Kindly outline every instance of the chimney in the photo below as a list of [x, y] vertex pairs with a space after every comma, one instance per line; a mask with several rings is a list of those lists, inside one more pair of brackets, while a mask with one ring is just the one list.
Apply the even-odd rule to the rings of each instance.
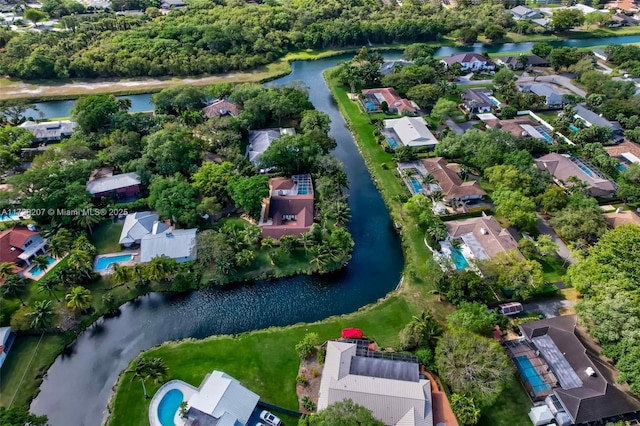
[[623, 210], [619, 207], [617, 208], [616, 209], [615, 213], [621, 213], [622, 211]]
[[597, 375], [592, 367], [589, 367], [585, 369], [585, 373], [589, 376], [594, 377]]
[[489, 234], [487, 229], [483, 227], [482, 228], [481, 226], [480, 231], [482, 235], [487, 235]]

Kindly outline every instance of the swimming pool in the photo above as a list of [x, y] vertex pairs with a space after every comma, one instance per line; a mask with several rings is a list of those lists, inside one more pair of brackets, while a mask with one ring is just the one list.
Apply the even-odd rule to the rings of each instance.
[[591, 177], [593, 177], [593, 172], [588, 168], [581, 164], [577, 164], [578, 167], [586, 174]]
[[130, 261], [134, 255], [131, 254], [125, 254], [127, 255], [122, 255], [103, 257], [98, 259], [96, 263], [95, 270], [100, 271], [107, 269], [110, 265]]
[[580, 129], [578, 127], [572, 124], [571, 124], [568, 126], [571, 131], [576, 132]]
[[468, 267], [468, 262], [460, 250], [460, 249], [455, 248], [451, 247], [450, 249], [451, 253], [451, 257], [456, 269], [460, 270], [464, 269]]
[[539, 127], [535, 127], [535, 130], [549, 143], [553, 143], [553, 139], [542, 126], [537, 126]]
[[392, 137], [387, 137], [387, 141], [388, 145], [392, 148], [394, 148], [398, 147], [398, 142]]
[[514, 359], [517, 368], [521, 375], [522, 379], [528, 381], [533, 389], [536, 393], [540, 393], [551, 389], [549, 385], [543, 380], [533, 366], [531, 362], [527, 356], [519, 356]]
[[376, 110], [376, 106], [371, 102], [367, 102], [366, 101], [365, 106], [368, 111], [374, 111]]
[[500, 104], [500, 103], [496, 98], [492, 96], [488, 96], [488, 97], [495, 106], [499, 106]]
[[0, 215], [0, 222], [2, 222], [12, 220], [19, 220], [19, 214], [14, 212], [14, 213]]
[[627, 170], [627, 166], [625, 164], [619, 163], [615, 166], [618, 171], [623, 172]]
[[[44, 272], [37, 266], [35, 266], [29, 270], [29, 273], [33, 276], [39, 276]], [[50, 265], [54, 263], [56, 260], [55, 258], [48, 256], [46, 257], [48, 264], [46, 269], [49, 269]]]
[[163, 397], [158, 406], [158, 417], [162, 426], [175, 426], [174, 419], [176, 413], [183, 401], [183, 392], [177, 389], [170, 389]]
[[306, 184], [300, 183], [302, 184], [298, 184], [298, 195], [307, 195], [308, 193], [308, 189]]
[[411, 177], [410, 180], [412, 188], [415, 194], [419, 194], [420, 193], [422, 189], [422, 185], [418, 179], [414, 177]]

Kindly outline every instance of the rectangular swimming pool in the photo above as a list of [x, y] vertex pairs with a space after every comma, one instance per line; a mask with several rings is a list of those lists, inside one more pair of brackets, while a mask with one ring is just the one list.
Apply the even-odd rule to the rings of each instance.
[[523, 380], [528, 381], [535, 392], [538, 393], [544, 392], [550, 390], [551, 388], [542, 378], [535, 369], [527, 356], [520, 356], [513, 359], [519, 372]]
[[388, 144], [391, 148], [395, 148], [398, 147], [399, 144], [398, 143], [393, 137], [387, 137], [386, 139]]
[[[36, 277], [41, 275], [44, 271], [39, 268], [38, 266], [35, 266], [28, 271], [31, 275]], [[49, 268], [56, 260], [55, 258], [48, 256], [46, 257], [48, 264], [46, 270], [50, 269]]]
[[120, 255], [103, 257], [97, 260], [95, 268], [96, 271], [100, 271], [104, 270], [108, 268], [113, 264], [118, 264], [124, 262], [130, 261], [134, 255], [130, 254], [126, 254], [124, 255]]
[[593, 173], [590, 169], [585, 166], [581, 164], [577, 164], [577, 165], [584, 173], [590, 177], [593, 177]]
[[615, 166], [618, 171], [623, 172], [627, 170], [627, 166], [625, 164], [619, 163]]
[[451, 250], [451, 257], [456, 269], [460, 270], [465, 269], [469, 266], [468, 262], [460, 250], [461, 249], [451, 247], [450, 252]]
[[422, 189], [422, 185], [418, 179], [414, 177], [411, 177], [410, 180], [412, 188], [415, 194], [419, 194], [420, 193]]
[[571, 124], [568, 126], [571, 131], [576, 132], [580, 129], [578, 127], [572, 124]]

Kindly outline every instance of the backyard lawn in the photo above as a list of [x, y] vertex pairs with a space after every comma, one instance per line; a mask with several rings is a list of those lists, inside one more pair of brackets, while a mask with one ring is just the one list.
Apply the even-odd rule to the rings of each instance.
[[543, 270], [543, 276], [545, 281], [553, 283], [556, 282], [564, 281], [566, 273], [566, 268], [562, 259], [558, 257], [544, 257], [540, 262], [542, 266]]
[[111, 220], [105, 220], [95, 228], [90, 238], [93, 245], [96, 247], [98, 254], [112, 253], [122, 251], [119, 242], [120, 236], [123, 226], [122, 224], [115, 223]]

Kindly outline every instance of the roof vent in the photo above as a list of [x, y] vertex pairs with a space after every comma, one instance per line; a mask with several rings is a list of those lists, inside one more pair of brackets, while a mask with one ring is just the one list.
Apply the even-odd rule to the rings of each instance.
[[615, 213], [616, 213], [618, 214], [622, 212], [622, 209], [619, 207], [617, 207]]
[[482, 227], [481, 229], [480, 227], [480, 231], [482, 235], [488, 235], [488, 230], [486, 228]]
[[589, 376], [594, 377], [596, 374], [595, 370], [591, 367], [589, 367], [585, 369], [585, 373]]

